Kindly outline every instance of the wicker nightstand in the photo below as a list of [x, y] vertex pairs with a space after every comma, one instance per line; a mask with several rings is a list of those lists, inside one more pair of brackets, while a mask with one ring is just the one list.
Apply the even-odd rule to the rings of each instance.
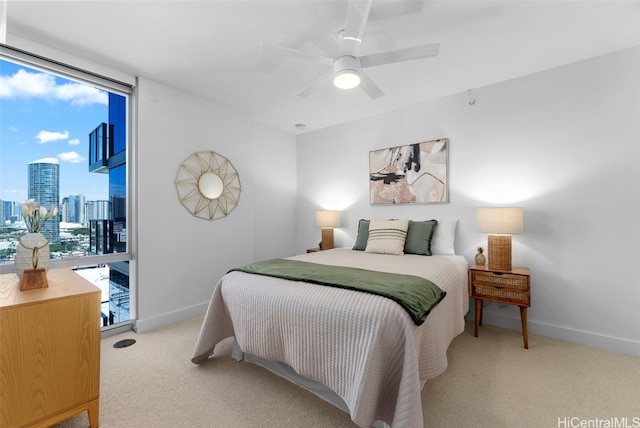
[[529, 268], [519, 267], [514, 267], [509, 271], [502, 271], [490, 270], [486, 265], [474, 265], [470, 267], [469, 276], [470, 296], [476, 300], [475, 323], [475, 337], [478, 337], [479, 328], [482, 324], [483, 301], [487, 300], [501, 303], [512, 304], [519, 306], [520, 310], [522, 330], [524, 343], [524, 348], [528, 350], [527, 313], [527, 308], [531, 306], [530, 287], [530, 272]]

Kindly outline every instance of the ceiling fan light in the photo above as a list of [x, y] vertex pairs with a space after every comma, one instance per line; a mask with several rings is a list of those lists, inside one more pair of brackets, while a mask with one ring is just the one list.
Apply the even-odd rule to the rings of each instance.
[[358, 72], [354, 70], [344, 70], [335, 74], [333, 82], [336, 87], [340, 89], [351, 89], [358, 86], [360, 83], [360, 77]]

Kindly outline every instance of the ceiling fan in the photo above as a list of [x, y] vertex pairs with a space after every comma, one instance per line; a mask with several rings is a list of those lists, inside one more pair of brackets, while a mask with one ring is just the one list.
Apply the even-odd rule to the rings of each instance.
[[383, 96], [383, 92], [363, 70], [367, 68], [400, 62], [437, 56], [439, 52], [440, 44], [436, 43], [389, 51], [363, 56], [357, 56], [357, 51], [362, 41], [368, 19], [370, 15], [373, 0], [348, 0], [346, 20], [344, 30], [339, 33], [342, 45], [341, 54], [336, 58], [290, 48], [262, 43], [259, 50], [263, 53], [272, 53], [325, 64], [332, 67], [330, 71], [314, 82], [300, 93], [298, 95], [305, 98], [310, 95], [331, 80], [337, 88], [350, 89], [358, 86], [373, 99]]

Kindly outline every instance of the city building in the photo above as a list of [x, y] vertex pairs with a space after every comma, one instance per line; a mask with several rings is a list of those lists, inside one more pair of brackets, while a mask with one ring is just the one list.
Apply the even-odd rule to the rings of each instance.
[[[44, 158], [28, 163], [28, 199], [32, 199], [44, 206], [50, 211], [53, 207], [57, 207], [59, 203], [59, 161], [55, 158]], [[59, 242], [60, 238], [59, 225], [59, 217], [55, 216], [45, 223], [44, 227], [50, 235], [50, 242]]]
[[[126, 251], [126, 231], [127, 225], [126, 190], [126, 98], [117, 94], [109, 93], [108, 123], [101, 123], [89, 135], [89, 171], [93, 173], [109, 174], [109, 201], [92, 201], [87, 204], [87, 215], [90, 236], [89, 251], [93, 254], [105, 254]], [[105, 325], [129, 320], [130, 291], [129, 284], [129, 262], [109, 263], [109, 313], [105, 321]]]
[[69, 222], [69, 198], [67, 197], [63, 197], [60, 204], [59, 211], [60, 222], [65, 223]]
[[87, 218], [86, 220], [85, 195], [69, 195], [68, 198], [69, 203], [68, 208], [68, 222], [81, 224], [86, 225]]
[[10, 223], [14, 223], [21, 219], [21, 214], [20, 210], [19, 205], [13, 201], [6, 201], [0, 200], [0, 218], [3, 224]]

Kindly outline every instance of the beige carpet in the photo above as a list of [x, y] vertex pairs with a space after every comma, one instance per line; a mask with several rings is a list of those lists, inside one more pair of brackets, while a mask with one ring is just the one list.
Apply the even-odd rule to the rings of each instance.
[[[640, 359], [575, 345], [535, 335], [529, 336], [530, 350], [523, 349], [521, 333], [485, 325], [481, 328], [480, 337], [473, 337], [473, 325], [467, 322], [467, 330], [453, 341], [449, 349], [449, 368], [445, 373], [427, 383], [422, 393], [425, 427], [548, 427], [599, 426], [586, 424], [598, 419], [602, 426], [612, 426], [615, 421], [625, 422], [629, 426], [640, 427]], [[105, 428], [252, 427], [338, 428], [355, 426], [347, 415], [309, 393], [252, 364], [231, 360], [231, 342], [225, 342], [213, 360], [197, 367], [189, 361], [202, 317], [196, 317], [144, 335], [130, 332], [102, 339], [100, 426]], [[61, 428], [88, 427], [88, 417], [83, 413], [55, 426]], [[125, 338], [133, 338], [138, 342], [129, 348], [116, 349], [111, 345]], [[609, 420], [612, 425], [602, 425], [602, 420]]]

